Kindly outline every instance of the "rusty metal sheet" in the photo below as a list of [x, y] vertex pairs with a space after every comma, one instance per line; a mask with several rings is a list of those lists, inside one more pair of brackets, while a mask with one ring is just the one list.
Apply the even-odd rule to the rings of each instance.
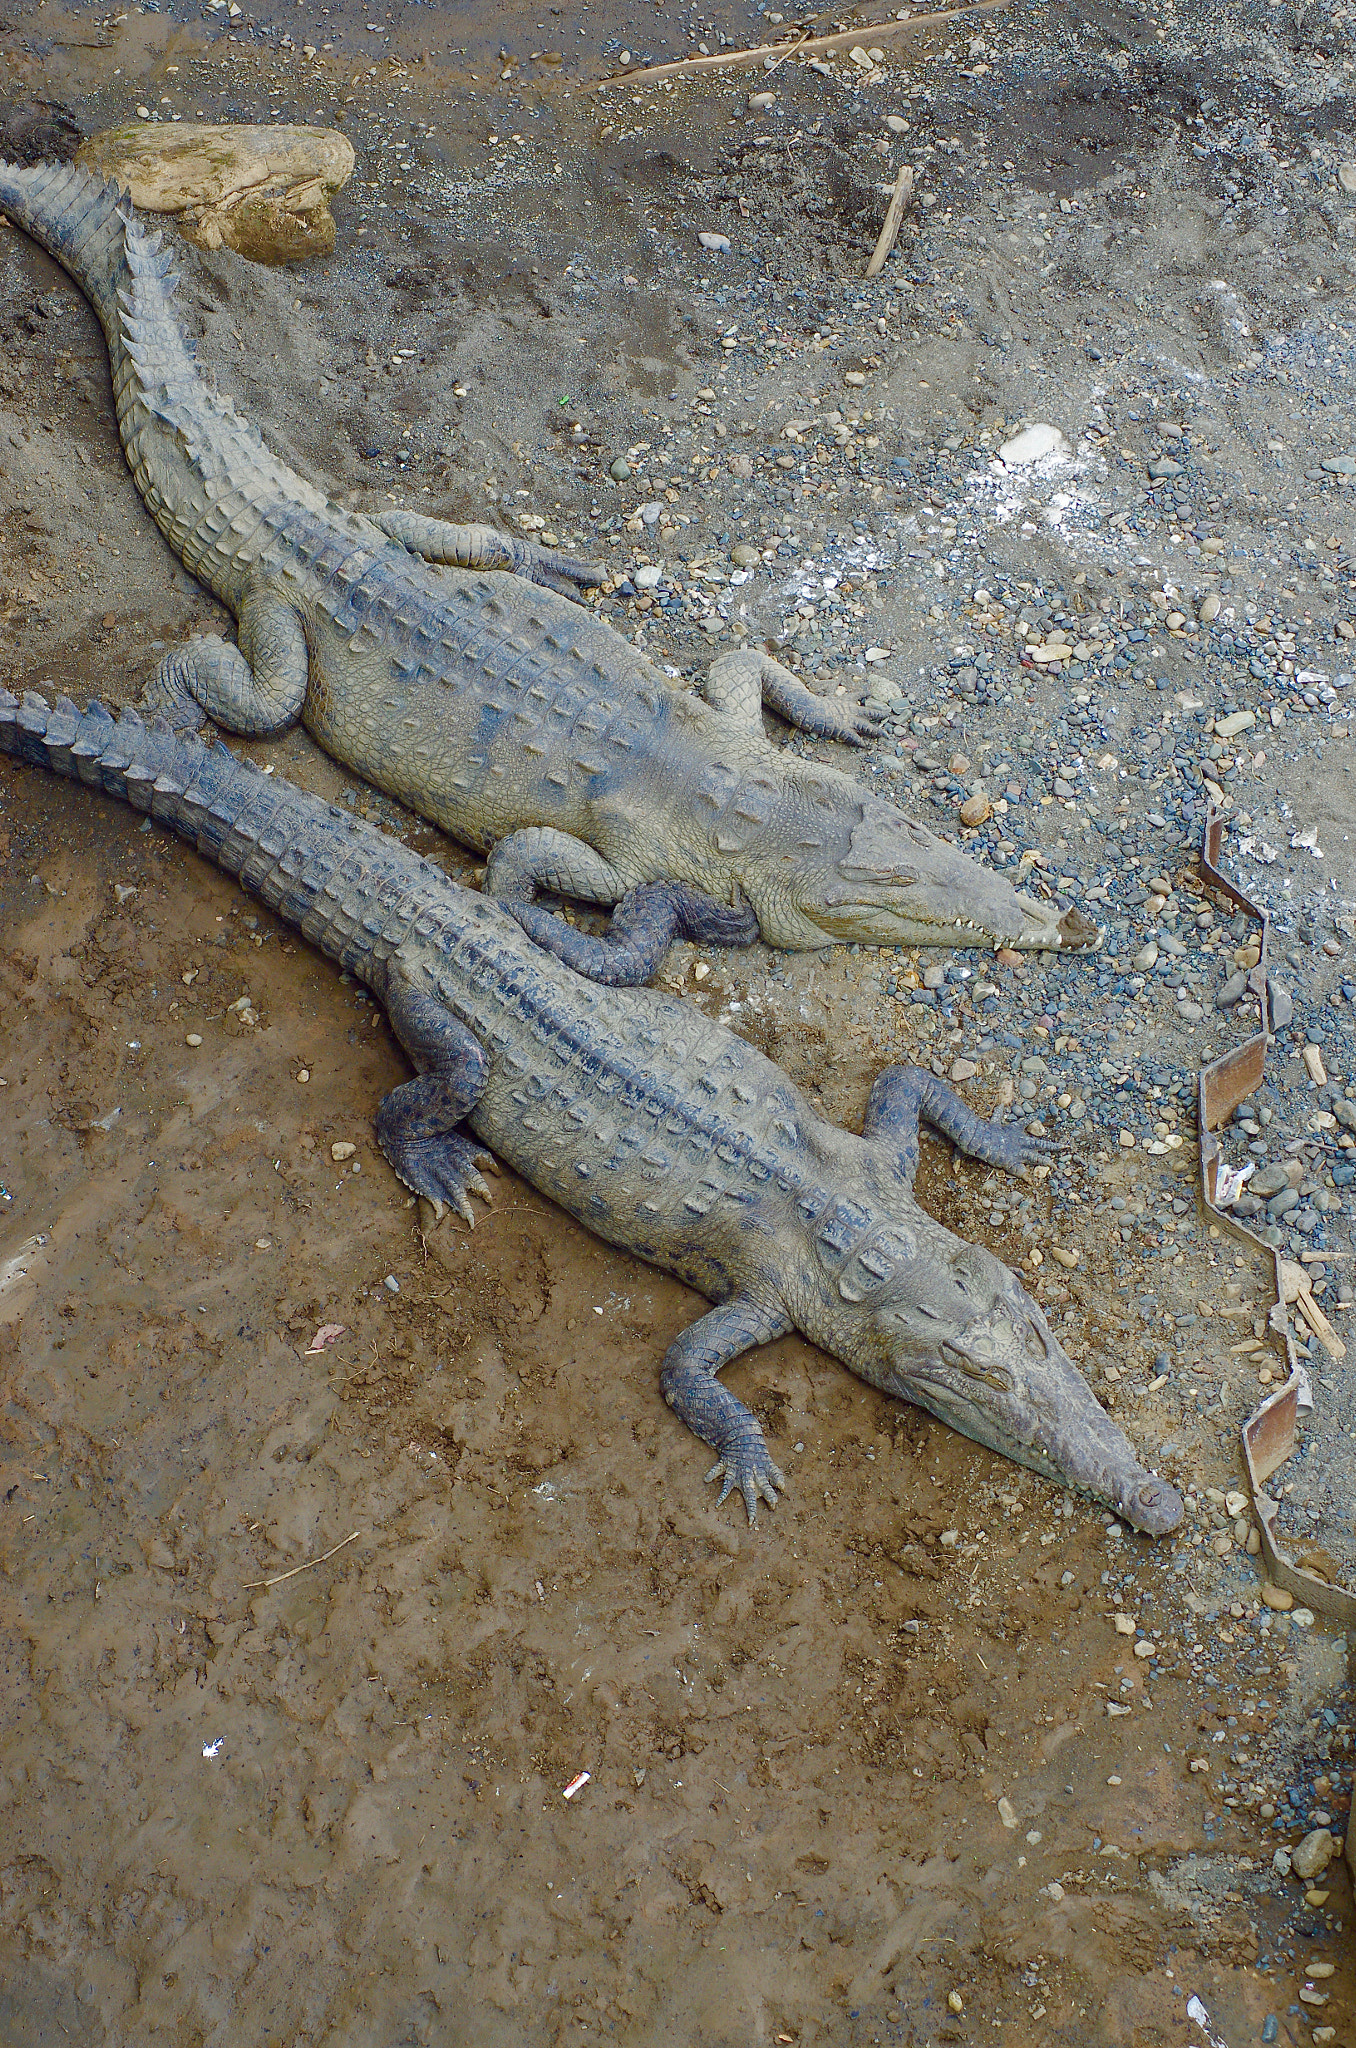
[[1222, 873], [1218, 864], [1225, 819], [1212, 806], [1206, 818], [1199, 864], [1203, 879], [1259, 924], [1259, 962], [1248, 972], [1247, 989], [1257, 1004], [1257, 1032], [1199, 1072], [1197, 1114], [1203, 1200], [1212, 1220], [1271, 1266], [1275, 1300], [1267, 1318], [1267, 1340], [1285, 1362], [1287, 1378], [1242, 1427], [1242, 1450], [1268, 1574], [1273, 1581], [1314, 1613], [1349, 1628], [1356, 1626], [1356, 1594], [1327, 1582], [1289, 1558], [1275, 1534], [1280, 1504], [1265, 1491], [1266, 1482], [1291, 1454], [1295, 1445], [1300, 1396], [1308, 1389], [1289, 1326], [1283, 1257], [1216, 1200], [1223, 1154], [1215, 1133], [1262, 1081], [1271, 1037], [1268, 991], [1269, 963], [1269, 914]]

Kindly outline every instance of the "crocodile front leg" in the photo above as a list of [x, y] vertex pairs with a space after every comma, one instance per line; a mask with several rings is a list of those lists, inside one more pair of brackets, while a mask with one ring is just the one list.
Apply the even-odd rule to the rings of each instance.
[[201, 725], [203, 711], [223, 728], [243, 736], [264, 736], [281, 732], [297, 720], [305, 698], [308, 678], [308, 653], [303, 626], [289, 599], [266, 581], [248, 588], [238, 612], [238, 646], [220, 639], [196, 636], [163, 658], [142, 698], [143, 708], [165, 716], [171, 725], [180, 731]]
[[399, 509], [376, 514], [374, 523], [391, 538], [430, 563], [479, 570], [489, 569], [512, 573], [574, 599], [579, 589], [600, 585], [607, 573], [605, 566], [587, 563], [508, 535], [486, 525], [461, 525]]
[[863, 1124], [864, 1138], [889, 1138], [891, 1165], [911, 1190], [919, 1162], [919, 1121], [923, 1117], [973, 1159], [1017, 1173], [1029, 1164], [1061, 1148], [1056, 1140], [1033, 1138], [1015, 1124], [1005, 1124], [978, 1116], [951, 1088], [927, 1070], [911, 1065], [898, 1065], [881, 1071], [871, 1089]]
[[858, 746], [877, 736], [886, 714], [885, 707], [827, 700], [814, 695], [791, 671], [760, 650], [736, 650], [713, 663], [699, 691], [713, 707], [757, 729], [763, 704], [800, 729], [814, 736]]
[[538, 888], [547, 888], [556, 894], [604, 904], [615, 904], [627, 891], [624, 877], [589, 844], [553, 827], [528, 827], [500, 838], [488, 856], [483, 886], [484, 892], [507, 905], [532, 903]]
[[756, 1523], [759, 1497], [774, 1507], [787, 1482], [772, 1458], [757, 1419], [716, 1377], [723, 1367], [748, 1349], [787, 1334], [794, 1324], [781, 1311], [770, 1311], [745, 1297], [737, 1297], [700, 1318], [670, 1346], [662, 1366], [660, 1384], [664, 1399], [697, 1436], [718, 1452], [718, 1461], [705, 1478], [723, 1480], [718, 1505], [736, 1488], [742, 1493], [750, 1523]]
[[396, 1174], [413, 1192], [431, 1201], [440, 1220], [445, 1205], [455, 1208], [471, 1228], [475, 1223], [468, 1195], [473, 1192], [489, 1203], [492, 1195], [478, 1168], [486, 1164], [497, 1171], [493, 1157], [458, 1128], [483, 1093], [487, 1069], [486, 1055], [475, 1036], [432, 997], [412, 985], [397, 954], [372, 976], [371, 985], [385, 1006], [393, 1028], [418, 1071], [417, 1078], [396, 1087], [379, 1105], [375, 1126], [379, 1144]]
[[746, 903], [736, 908], [721, 904], [691, 886], [672, 882], [653, 882], [630, 891], [617, 906], [607, 931], [599, 936], [584, 933], [552, 913], [532, 904], [501, 897], [505, 909], [538, 945], [590, 980], [614, 987], [635, 987], [650, 981], [675, 936], [703, 945], [735, 946], [752, 944], [759, 936], [758, 917]]

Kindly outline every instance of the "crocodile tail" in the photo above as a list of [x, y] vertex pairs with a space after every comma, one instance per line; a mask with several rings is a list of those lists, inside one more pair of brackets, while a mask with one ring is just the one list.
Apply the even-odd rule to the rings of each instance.
[[0, 161], [0, 211], [48, 250], [71, 275], [89, 299], [112, 347], [121, 334], [120, 291], [130, 288], [131, 276], [125, 257], [125, 234], [132, 213], [130, 197], [118, 186], [77, 165], [40, 164], [27, 168]]

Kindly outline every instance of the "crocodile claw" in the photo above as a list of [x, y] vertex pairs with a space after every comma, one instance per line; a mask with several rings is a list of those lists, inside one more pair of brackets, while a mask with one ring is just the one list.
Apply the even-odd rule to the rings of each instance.
[[570, 556], [515, 538], [509, 542], [514, 559], [513, 573], [570, 598], [576, 598], [579, 589], [595, 587], [603, 582], [607, 573], [606, 566], [584, 562]]
[[469, 1197], [473, 1193], [490, 1205], [493, 1195], [479, 1168], [486, 1167], [497, 1174], [498, 1166], [492, 1155], [471, 1140], [451, 1132], [426, 1141], [412, 1141], [390, 1162], [401, 1180], [416, 1194], [431, 1202], [439, 1222], [448, 1207], [456, 1211], [471, 1229], [476, 1220]]
[[762, 1498], [772, 1509], [778, 1505], [779, 1493], [786, 1490], [786, 1479], [771, 1457], [759, 1432], [756, 1440], [744, 1439], [724, 1454], [705, 1476], [706, 1484], [721, 1478], [722, 1486], [716, 1505], [720, 1506], [737, 1487], [746, 1505], [749, 1524], [756, 1525], [758, 1499]]

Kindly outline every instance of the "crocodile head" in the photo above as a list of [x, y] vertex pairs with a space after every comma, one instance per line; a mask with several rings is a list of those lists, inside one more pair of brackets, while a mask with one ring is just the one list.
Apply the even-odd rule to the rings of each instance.
[[839, 942], [1070, 951], [1094, 949], [1101, 940], [1098, 926], [1078, 911], [1038, 902], [1016, 892], [1011, 883], [887, 803], [861, 797], [859, 786], [850, 783], [850, 797], [837, 787], [845, 779], [822, 770], [809, 783], [809, 814], [794, 867], [784, 858], [767, 880], [772, 901], [765, 911], [755, 874], [740, 878], [771, 944], [807, 946]]
[[987, 1251], [932, 1226], [921, 1242], [890, 1230], [839, 1278], [839, 1294], [858, 1299], [870, 1325], [865, 1362], [852, 1361], [881, 1390], [922, 1407], [961, 1432], [1059, 1484], [1092, 1494], [1134, 1526], [1153, 1535], [1166, 1534], [1180, 1523], [1184, 1505], [1172, 1486], [1141, 1467], [1127, 1438], [1106, 1413], [1016, 1277]]

